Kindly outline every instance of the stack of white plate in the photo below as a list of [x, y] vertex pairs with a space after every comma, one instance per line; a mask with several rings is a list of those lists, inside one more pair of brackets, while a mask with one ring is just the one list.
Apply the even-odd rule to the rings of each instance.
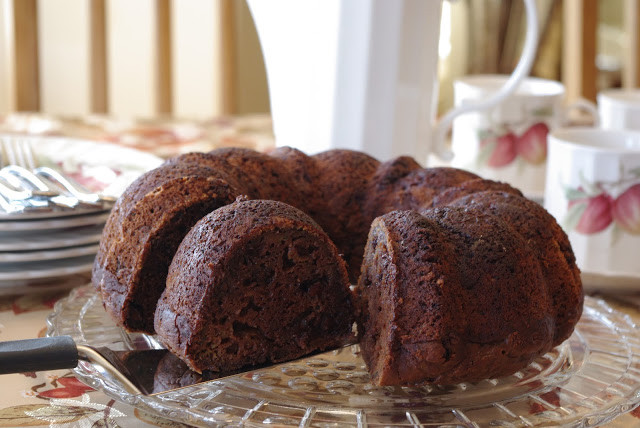
[[[113, 203], [91, 204], [82, 204], [70, 209], [61, 209], [57, 207], [10, 212], [0, 209], [0, 296], [14, 293], [25, 294], [33, 291], [69, 288], [87, 282], [97, 251], [102, 231]], [[90, 191], [117, 198], [127, 186], [142, 173], [159, 165], [163, 160], [150, 154], [109, 144], [55, 137], [25, 137], [32, 145], [39, 165], [52, 167], [82, 183]]]
[[96, 254], [102, 230], [109, 214], [109, 210], [75, 211], [52, 211], [45, 213], [24, 213], [20, 215], [7, 215], [0, 213], [0, 295], [18, 291], [23, 292], [36, 287], [26, 287], [62, 279], [75, 275], [88, 276]]

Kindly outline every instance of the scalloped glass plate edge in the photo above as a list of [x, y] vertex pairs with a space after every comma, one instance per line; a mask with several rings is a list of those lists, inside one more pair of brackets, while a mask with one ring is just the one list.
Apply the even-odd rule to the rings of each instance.
[[[198, 426], [240, 424], [246, 426], [276, 425], [281, 426], [437, 426], [444, 425], [495, 426], [540, 426], [544, 425], [595, 426], [606, 423], [640, 404], [640, 339], [637, 327], [629, 316], [613, 309], [603, 300], [586, 297], [583, 316], [570, 339], [510, 378], [488, 380], [474, 385], [432, 386], [417, 388], [374, 388], [362, 378], [362, 365], [355, 346], [351, 351], [336, 352], [297, 363], [288, 368], [265, 369], [229, 379], [198, 384], [152, 396], [132, 395], [97, 365], [81, 362], [74, 371], [83, 382], [117, 400], [176, 421]], [[58, 302], [48, 320], [48, 336], [69, 334], [79, 343], [101, 346], [110, 345], [121, 350], [134, 349], [134, 343], [142, 340], [156, 347], [153, 338], [138, 334], [128, 334], [110, 322], [92, 288], [85, 286], [72, 291], [68, 297]], [[501, 397], [493, 402], [482, 402], [481, 396]], [[342, 377], [335, 379], [328, 368]], [[455, 406], [440, 405], [449, 402]]]

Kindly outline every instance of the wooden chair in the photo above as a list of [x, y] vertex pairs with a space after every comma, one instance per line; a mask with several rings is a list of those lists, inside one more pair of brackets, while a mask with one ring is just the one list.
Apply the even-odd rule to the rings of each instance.
[[[579, 97], [595, 100], [597, 92], [596, 44], [598, 9], [598, 0], [563, 0], [563, 36], [562, 80], [566, 87], [568, 100], [573, 100]], [[625, 19], [624, 28], [626, 36], [625, 51], [623, 56], [626, 61], [623, 66], [622, 79], [622, 86], [631, 88], [640, 86], [640, 0], [624, 0], [624, 13]]]
[[180, 117], [208, 117], [223, 114], [268, 111], [268, 96], [259, 44], [248, 9], [243, 1], [227, 0], [2, 0], [0, 8], [0, 113], [14, 111], [37, 111], [54, 114], [77, 115], [92, 113], [105, 113], [118, 116], [147, 117], [169, 114]]

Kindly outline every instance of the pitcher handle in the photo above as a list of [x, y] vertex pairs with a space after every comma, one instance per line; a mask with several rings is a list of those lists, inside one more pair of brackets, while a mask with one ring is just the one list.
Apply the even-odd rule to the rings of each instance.
[[521, 57], [514, 71], [504, 85], [497, 91], [485, 100], [460, 106], [451, 110], [440, 119], [435, 127], [432, 141], [435, 154], [444, 161], [450, 161], [453, 157], [453, 153], [445, 147], [445, 141], [446, 135], [454, 119], [460, 115], [475, 110], [491, 108], [513, 93], [522, 80], [529, 74], [534, 61], [538, 40], [537, 10], [535, 4], [535, 0], [523, 0], [525, 6], [526, 16], [526, 30], [525, 43]]

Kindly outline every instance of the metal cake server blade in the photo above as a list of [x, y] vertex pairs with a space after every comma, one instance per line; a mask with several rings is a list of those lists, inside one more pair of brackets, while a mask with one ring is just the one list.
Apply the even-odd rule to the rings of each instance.
[[33, 339], [0, 342], [0, 374], [75, 368], [81, 359], [94, 363], [123, 385], [128, 392], [135, 394], [145, 393], [145, 384], [132, 375], [137, 371], [126, 365], [126, 361], [119, 357], [117, 353], [106, 348], [96, 348], [76, 344], [70, 336], [58, 336]]
[[293, 360], [248, 367], [231, 372], [205, 372], [201, 374], [190, 370], [185, 363], [165, 349], [152, 349], [117, 351], [104, 347], [94, 347], [76, 344], [70, 335], [0, 342], [0, 375], [3, 374], [75, 368], [81, 360], [92, 364], [101, 374], [117, 381], [128, 393], [136, 395], [154, 395], [179, 389], [203, 382], [218, 380], [234, 376], [240, 376], [321, 355], [356, 343], [354, 337], [346, 338], [343, 343], [331, 349], [315, 352]]

